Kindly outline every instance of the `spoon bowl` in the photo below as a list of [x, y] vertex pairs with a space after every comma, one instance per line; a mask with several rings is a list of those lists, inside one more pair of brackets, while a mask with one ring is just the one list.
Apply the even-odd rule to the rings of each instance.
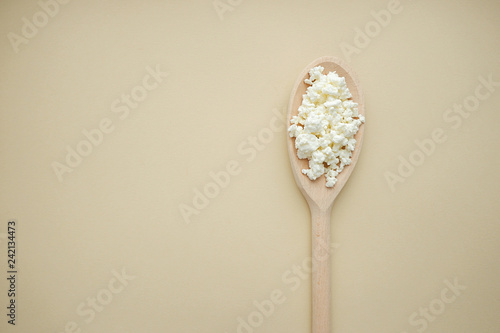
[[[332, 188], [326, 188], [326, 180], [324, 175], [313, 181], [302, 173], [302, 169], [308, 169], [308, 160], [298, 158], [295, 146], [295, 138], [286, 137], [290, 162], [296, 183], [306, 200], [310, 208], [312, 224], [312, 332], [317, 333], [331, 333], [330, 288], [330, 221], [331, 211], [334, 201], [349, 178], [357, 162], [363, 141], [364, 125], [361, 125], [354, 137], [357, 142], [351, 158], [351, 164], [345, 167], [337, 176], [337, 181]], [[346, 84], [352, 95], [352, 100], [358, 104], [358, 113], [364, 116], [365, 112], [362, 91], [356, 76], [346, 63], [336, 57], [326, 56], [315, 60], [306, 67], [299, 76], [294, 86], [290, 97], [287, 114], [287, 124], [289, 124], [292, 117], [298, 114], [298, 108], [302, 103], [302, 98], [308, 87], [304, 80], [309, 77], [309, 72], [313, 67], [320, 66], [324, 67], [323, 75], [334, 71], [340, 76], [345, 78]]]
[[[287, 143], [289, 156], [295, 180], [299, 188], [306, 199], [309, 205], [313, 204], [318, 205], [322, 210], [330, 207], [350, 176], [358, 159], [362, 144], [364, 131], [364, 127], [362, 124], [354, 137], [357, 142], [351, 158], [351, 164], [347, 166], [338, 174], [336, 184], [331, 189], [325, 186], [326, 181], [324, 175], [313, 181], [312, 181], [305, 175], [301, 171], [308, 168], [308, 159], [298, 159], [295, 145], [295, 138], [288, 138]], [[340, 76], [345, 78], [346, 84], [352, 95], [352, 100], [358, 104], [358, 111], [360, 115], [365, 115], [362, 91], [358, 81], [355, 75], [345, 62], [340, 59], [330, 56], [324, 56], [315, 60], [306, 67], [299, 76], [295, 84], [290, 97], [287, 114], [287, 123], [290, 124], [290, 119], [294, 116], [298, 114], [298, 108], [302, 102], [302, 97], [309, 86], [304, 81], [309, 75], [310, 69], [317, 66], [325, 67], [324, 74], [335, 71]]]

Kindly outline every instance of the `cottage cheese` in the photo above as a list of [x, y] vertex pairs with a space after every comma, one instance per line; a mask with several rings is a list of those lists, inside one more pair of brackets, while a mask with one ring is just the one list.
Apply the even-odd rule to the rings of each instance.
[[314, 180], [325, 174], [327, 187], [333, 187], [337, 180], [337, 176], [345, 167], [351, 163], [351, 156], [356, 144], [354, 137], [361, 124], [365, 122], [364, 116], [358, 114], [358, 104], [352, 101], [352, 96], [343, 77], [338, 76], [336, 72], [330, 72], [326, 75], [322, 73], [324, 69], [321, 65], [310, 69], [309, 78], [304, 80], [306, 84], [310, 85], [303, 97], [302, 103], [298, 110], [298, 115], [293, 117], [288, 132], [290, 137], [296, 137], [295, 145], [299, 159], [309, 159], [309, 169], [303, 169], [302, 173]]

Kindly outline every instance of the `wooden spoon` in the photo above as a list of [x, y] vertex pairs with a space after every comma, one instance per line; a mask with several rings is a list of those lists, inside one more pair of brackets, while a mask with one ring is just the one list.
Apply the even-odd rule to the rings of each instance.
[[[360, 153], [363, 137], [364, 125], [361, 125], [355, 136], [357, 142], [351, 158], [352, 162], [339, 173], [336, 184], [331, 188], [327, 188], [324, 174], [313, 182], [305, 175], [301, 171], [308, 168], [308, 159], [298, 159], [295, 144], [295, 138], [288, 137], [287, 142], [289, 156], [295, 180], [310, 208], [312, 223], [312, 256], [313, 260], [312, 281], [312, 333], [330, 333], [331, 328], [330, 295], [330, 219], [332, 207], [335, 199], [351, 175]], [[323, 74], [334, 71], [340, 76], [345, 78], [347, 86], [352, 94], [352, 100], [358, 104], [359, 114], [365, 115], [363, 97], [358, 80], [350, 68], [340, 59], [328, 55], [315, 60], [307, 66], [299, 76], [292, 91], [287, 112], [287, 119], [289, 125], [291, 117], [298, 114], [298, 108], [302, 102], [302, 97], [308, 86], [303, 80], [309, 77], [309, 70], [319, 65], [325, 68]]]

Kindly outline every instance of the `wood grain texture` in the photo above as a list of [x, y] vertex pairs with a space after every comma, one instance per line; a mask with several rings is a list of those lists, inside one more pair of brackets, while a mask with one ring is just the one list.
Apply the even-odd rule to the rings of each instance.
[[[337, 176], [337, 181], [333, 188], [327, 188], [324, 175], [313, 181], [300, 172], [308, 167], [308, 159], [298, 159], [295, 146], [295, 138], [288, 137], [287, 142], [289, 156], [292, 169], [296, 183], [306, 200], [310, 208], [312, 223], [312, 255], [313, 261], [312, 284], [312, 333], [331, 333], [331, 314], [330, 305], [331, 301], [330, 286], [330, 222], [331, 210], [335, 199], [349, 178], [357, 162], [363, 141], [364, 123], [354, 137], [357, 142], [351, 158], [352, 162]], [[360, 85], [354, 73], [345, 62], [335, 57], [325, 56], [315, 60], [307, 66], [299, 76], [292, 90], [288, 106], [287, 119], [287, 124], [290, 124], [290, 118], [298, 114], [298, 108], [302, 102], [302, 97], [309, 85], [304, 83], [304, 79], [308, 78], [310, 69], [319, 65], [325, 68], [324, 74], [333, 71], [346, 79], [346, 83], [352, 95], [352, 100], [358, 104], [359, 115], [365, 115], [364, 101]]]

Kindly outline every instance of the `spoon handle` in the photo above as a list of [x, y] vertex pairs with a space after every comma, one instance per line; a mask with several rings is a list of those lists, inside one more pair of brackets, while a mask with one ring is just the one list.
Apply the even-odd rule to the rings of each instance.
[[312, 230], [312, 284], [312, 333], [330, 333], [331, 326], [330, 299], [330, 228], [331, 207], [326, 210], [322, 210], [316, 206], [311, 206]]

